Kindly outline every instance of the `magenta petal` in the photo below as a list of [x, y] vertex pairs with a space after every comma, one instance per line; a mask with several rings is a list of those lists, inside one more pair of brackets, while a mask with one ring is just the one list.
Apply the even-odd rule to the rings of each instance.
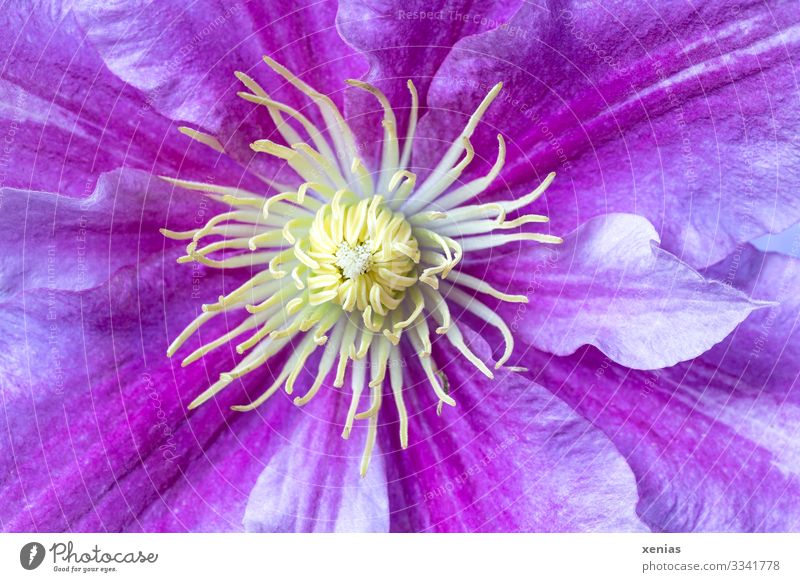
[[[3, 394], [0, 437], [0, 522], [6, 530], [61, 531], [150, 530], [145, 511], [155, 504], [176, 503], [166, 492], [173, 489], [188, 492], [191, 486], [183, 476], [205, 453], [227, 457], [211, 451], [231, 420], [239, 416], [228, 409], [228, 405], [250, 400], [239, 385], [230, 387], [213, 403], [189, 414], [186, 405], [234, 363], [230, 348], [222, 348], [211, 357], [184, 369], [165, 357], [167, 344], [197, 313], [202, 302], [219, 293], [221, 278], [209, 272], [199, 284], [198, 298], [192, 289], [192, 278], [174, 264], [173, 256], [150, 255], [139, 266], [122, 268], [107, 284], [81, 292], [41, 289], [17, 295], [0, 309], [0, 347], [5, 355], [0, 363]], [[201, 335], [206, 341], [239, 322], [218, 318], [209, 323]], [[243, 387], [257, 393], [268, 378], [267, 370], [247, 378]], [[251, 486], [244, 471], [237, 485], [247, 491]], [[185, 529], [175, 508], [177, 518], [168, 529]], [[239, 520], [227, 519], [237, 527]]]
[[[183, 449], [169, 446], [169, 455], [176, 455], [178, 460], [182, 461], [180, 474], [138, 517], [138, 529], [145, 531], [184, 531], [197, 532], [245, 531], [243, 521], [251, 491], [265, 468], [273, 465], [272, 456], [283, 447], [288, 446], [284, 434], [292, 429], [298, 412], [285, 394], [278, 394], [256, 413], [233, 413], [226, 408], [231, 404], [242, 404], [248, 399], [240, 394], [223, 394], [214, 401], [191, 413], [179, 430], [179, 434], [198, 435], [197, 440], [186, 443]], [[256, 396], [270, 377], [255, 372], [255, 377], [244, 380]], [[141, 473], [136, 473], [134, 478], [141, 479]]]
[[334, 25], [337, 3], [330, 0], [310, 2], [255, 2], [231, 3], [212, 0], [202, 0], [191, 4], [149, 3], [142, 7], [91, 4], [77, 9], [77, 19], [88, 32], [88, 39], [117, 76], [148, 94], [148, 106], [172, 119], [181, 119], [218, 137], [228, 152], [241, 162], [263, 164], [267, 156], [254, 156], [248, 144], [257, 139], [280, 139], [266, 110], [237, 96], [246, 87], [233, 75], [237, 70], [249, 74], [275, 97], [300, 109], [315, 121], [321, 121], [315, 106], [265, 65], [262, 56], [269, 55], [342, 105], [345, 78], [361, 76], [367, 67], [364, 59], [341, 39]]
[[539, 379], [606, 433], [627, 458], [637, 477], [641, 498], [637, 512], [653, 529], [663, 531], [800, 531], [800, 466], [797, 434], [800, 421], [800, 353], [797, 340], [800, 315], [796, 293], [788, 292], [800, 283], [800, 261], [747, 249], [719, 268], [723, 278], [734, 263], [732, 283], [753, 288], [753, 292], [780, 301], [782, 306], [756, 312], [722, 343], [695, 360], [668, 369], [647, 373], [627, 370], [609, 361], [594, 349], [586, 349], [567, 359], [536, 357]]
[[594, 345], [615, 361], [632, 368], [653, 369], [671, 365], [698, 356], [723, 339], [754, 310], [765, 305], [728, 286], [706, 279], [671, 254], [656, 246], [660, 239], [648, 220], [637, 215], [611, 214], [590, 220], [568, 236], [562, 245], [522, 250], [521, 254], [490, 258], [484, 263], [470, 267], [470, 272], [511, 293], [523, 293], [529, 298], [529, 304], [499, 304], [497, 308], [522, 343], [558, 355], [569, 355], [583, 345]]
[[457, 42], [471, 35], [502, 27], [520, 6], [520, 1], [503, 2], [496, 0], [479, 4], [463, 0], [440, 0], [424, 2], [385, 1], [378, 3], [359, 0], [343, 0], [337, 18], [337, 25], [344, 39], [363, 53], [370, 63], [369, 79], [386, 84], [387, 94], [407, 96], [406, 82], [410, 77], [417, 86], [423, 104], [430, 83], [437, 70]]
[[453, 138], [463, 124], [463, 112], [469, 115], [494, 82], [505, 81], [504, 91], [488, 112], [486, 129], [473, 139], [482, 155], [492, 158], [496, 131], [502, 131], [510, 142], [507, 166], [495, 187], [521, 193], [552, 169], [559, 173], [547, 199], [555, 230], [567, 232], [588, 219], [607, 212], [636, 212], [649, 218], [661, 235], [664, 248], [699, 269], [724, 258], [739, 244], [767, 232], [777, 232], [800, 220], [800, 203], [794, 194], [800, 173], [794, 128], [800, 101], [795, 80], [798, 63], [800, 14], [791, 2], [739, 4], [724, 0], [696, 3], [655, 2], [647, 5], [621, 0], [612, 2], [525, 4], [510, 23], [529, 32], [526, 36], [494, 31], [460, 40], [438, 71], [429, 93], [429, 107], [438, 111], [421, 122], [418, 164], [428, 168], [439, 156], [440, 140]]
[[[0, 299], [26, 289], [45, 287], [49, 289], [80, 290], [96, 286], [108, 280], [116, 271], [168, 246], [180, 246], [162, 235], [158, 229], [186, 230], [200, 228], [210, 217], [217, 204], [197, 192], [172, 187], [156, 177], [139, 171], [126, 169], [109, 172], [100, 177], [91, 197], [81, 200], [48, 193], [3, 189], [3, 211], [0, 215], [0, 230], [4, 233], [0, 275]], [[186, 267], [187, 273], [192, 273], [192, 267]]]
[[[638, 497], [630, 469], [610, 441], [556, 397], [516, 373], [499, 370], [493, 381], [485, 378], [444, 341], [437, 342], [436, 361], [447, 376], [456, 408], [447, 408], [437, 417], [435, 400], [424, 377], [406, 387], [406, 399], [411, 412], [409, 449], [392, 451], [389, 464], [392, 520], [393, 531], [499, 532], [516, 531], [639, 531], [645, 528], [633, 513]], [[468, 341], [481, 357], [489, 357], [488, 347], [476, 334], [466, 333]]]
[[365, 431], [364, 426], [356, 426], [348, 441], [340, 437], [350, 399], [347, 392], [323, 384], [322, 392], [306, 407], [287, 411], [292, 415], [291, 427], [273, 439], [272, 456], [250, 493], [244, 518], [245, 528], [249, 531], [273, 532], [386, 532], [389, 528], [389, 507], [384, 459], [379, 447], [375, 448], [367, 475], [363, 478], [358, 474]]
[[[0, 56], [3, 66], [0, 76], [0, 120], [4, 142], [2, 186], [54, 192], [87, 198], [94, 189], [96, 178], [102, 173], [122, 166], [173, 175], [180, 169], [189, 173], [206, 171], [217, 155], [208, 148], [199, 146], [177, 132], [171, 121], [155, 113], [148, 103], [147, 96], [124, 83], [110, 72], [97, 53], [84, 38], [84, 33], [70, 13], [55, 22], [44, 6], [19, 5], [16, 14], [12, 6], [6, 10]], [[236, 171], [231, 176], [237, 180], [243, 172], [221, 159], [216, 171]]]
[[[442, 0], [419, 2], [344, 0], [340, 4], [337, 20], [338, 29], [347, 42], [361, 51], [369, 62], [370, 68], [365, 80], [379, 87], [388, 97], [398, 114], [398, 133], [402, 138], [407, 127], [408, 110], [411, 100], [406, 81], [413, 80], [419, 94], [422, 115], [426, 111], [428, 89], [439, 67], [457, 42], [464, 37], [504, 26], [521, 3], [517, 0], [508, 1], [494, 0], [478, 3], [462, 0]], [[351, 121], [363, 147], [372, 153], [367, 155], [371, 160], [379, 159], [380, 142], [382, 138], [381, 115], [369, 115], [381, 111], [374, 97], [357, 90], [350, 90], [348, 94], [348, 111], [357, 114]]]

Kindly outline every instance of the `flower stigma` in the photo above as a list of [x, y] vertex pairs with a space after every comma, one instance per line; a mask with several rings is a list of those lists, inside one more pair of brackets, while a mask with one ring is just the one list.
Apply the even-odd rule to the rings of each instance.
[[371, 257], [372, 253], [369, 241], [359, 244], [354, 248], [344, 240], [339, 245], [336, 252], [336, 266], [340, 268], [343, 276], [348, 279], [354, 279], [364, 274], [371, 265]]
[[[531, 231], [523, 225], [548, 222], [546, 215], [516, 213], [539, 198], [555, 178], [551, 172], [535, 190], [515, 199], [482, 203], [477, 200], [501, 172], [507, 149], [499, 134], [497, 157], [488, 174], [469, 180], [459, 179], [476, 154], [469, 138], [503, 86], [500, 82], [488, 92], [455, 141], [445, 149], [439, 162], [421, 183], [409, 167], [420, 106], [414, 82], [407, 83], [411, 101], [405, 137], [400, 141], [396, 116], [386, 96], [375, 86], [352, 79], [346, 83], [373, 95], [383, 110], [383, 138], [379, 169], [371, 173], [357, 154], [355, 135], [333, 100], [319, 92], [268, 56], [265, 63], [317, 108], [326, 126], [320, 128], [299, 109], [273, 99], [251, 76], [236, 72], [245, 89], [238, 96], [267, 109], [284, 144], [261, 138], [249, 145], [255, 152], [279, 158], [297, 178], [289, 185], [267, 180], [267, 194], [230, 186], [162, 177], [172, 184], [200, 192], [230, 208], [212, 218], [203, 227], [183, 232], [160, 229], [167, 238], [189, 242], [179, 263], [196, 262], [217, 269], [250, 269], [252, 278], [214, 303], [203, 305], [202, 313], [183, 330], [167, 349], [170, 357], [204, 324], [221, 313], [240, 312], [248, 314], [239, 325], [183, 358], [185, 366], [233, 340], [242, 360], [192, 401], [190, 409], [201, 405], [239, 378], [260, 368], [269, 360], [280, 361], [273, 383], [251, 402], [233, 407], [237, 411], [250, 411], [263, 404], [281, 388], [293, 395], [302, 370], [313, 368], [313, 378], [293, 400], [300, 407], [311, 401], [331, 374], [334, 388], [348, 388], [350, 400], [341, 435], [348, 439], [357, 421], [366, 422], [366, 439], [359, 472], [365, 476], [375, 446], [384, 390], [391, 394], [398, 414], [400, 446], [407, 448], [409, 416], [404, 400], [407, 371], [398, 365], [409, 354], [426, 378], [440, 405], [455, 406], [446, 377], [432, 359], [432, 336], [441, 336], [484, 375], [493, 379], [493, 372], [470, 348], [450, 311], [451, 305], [497, 329], [504, 339], [504, 349], [494, 366], [499, 370], [513, 354], [514, 338], [505, 321], [479, 297], [483, 294], [507, 302], [527, 303], [527, 296], [507, 294], [457, 268], [463, 256], [519, 241], [558, 244], [560, 237]], [[180, 132], [222, 153], [225, 146], [214, 136], [184, 126]], [[314, 366], [305, 366], [313, 355]]]

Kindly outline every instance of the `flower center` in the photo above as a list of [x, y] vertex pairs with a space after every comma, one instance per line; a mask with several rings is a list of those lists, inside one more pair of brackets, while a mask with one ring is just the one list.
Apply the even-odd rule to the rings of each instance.
[[370, 241], [363, 242], [354, 247], [344, 240], [339, 245], [335, 254], [335, 265], [341, 269], [342, 275], [347, 279], [355, 279], [365, 273], [370, 267], [372, 263], [372, 245]]
[[317, 211], [309, 232], [309, 255], [318, 265], [311, 270], [308, 280], [310, 305], [319, 305], [329, 301], [337, 302], [347, 313], [357, 309], [363, 313], [369, 306], [372, 312], [383, 316], [400, 305], [408, 288], [417, 282], [415, 264], [419, 262], [420, 253], [410, 225], [401, 213], [392, 211], [386, 207], [381, 196], [374, 197], [342, 205], [339, 200], [325, 205]]
[[[482, 294], [507, 302], [528, 302], [524, 295], [509, 295], [456, 268], [464, 253], [477, 253], [517, 241], [560, 243], [559, 237], [530, 231], [525, 225], [547, 222], [546, 216], [514, 213], [534, 202], [555, 178], [551, 172], [536, 190], [515, 199], [482, 204], [475, 200], [498, 176], [505, 162], [505, 142], [499, 134], [497, 160], [486, 176], [460, 183], [460, 177], [475, 155], [470, 139], [481, 118], [503, 85], [494, 86], [422, 185], [408, 168], [417, 120], [418, 96], [410, 80], [411, 107], [402, 151], [397, 133], [397, 120], [386, 96], [374, 86], [350, 79], [349, 84], [373, 94], [383, 108], [384, 141], [376, 180], [357, 156], [355, 136], [333, 101], [266, 56], [267, 65], [313, 102], [327, 125], [323, 131], [297, 109], [273, 100], [260, 85], [244, 73], [235, 73], [248, 90], [239, 96], [266, 108], [288, 147], [266, 139], [251, 143], [252, 150], [281, 159], [298, 176], [295, 183], [287, 185], [261, 177], [274, 191], [268, 197], [236, 187], [164, 178], [173, 184], [202, 192], [232, 209], [213, 217], [204, 227], [185, 232], [160, 231], [169, 238], [189, 241], [180, 263], [192, 261], [220, 269], [248, 268], [256, 273], [248, 282], [211, 304], [170, 345], [167, 355], [172, 356], [202, 325], [220, 313], [243, 309], [248, 315], [240, 325], [184, 358], [183, 366], [236, 339], [241, 361], [189, 404], [194, 409], [236, 380], [278, 357], [282, 364], [271, 367], [276, 379], [256, 400], [233, 409], [247, 411], [264, 404], [281, 386], [291, 394], [311, 354], [322, 349], [314, 367], [314, 380], [294, 402], [301, 406], [312, 400], [331, 373], [334, 387], [343, 387], [349, 362], [350, 403], [341, 436], [348, 438], [356, 421], [367, 421], [367, 432], [360, 473], [365, 474], [374, 447], [385, 386], [396, 402], [401, 446], [407, 447], [409, 415], [403, 397], [405, 377], [414, 370], [425, 376], [440, 405], [456, 405], [447, 382], [432, 357], [431, 329], [444, 338], [483, 374], [493, 379], [492, 370], [470, 349], [450, 311], [451, 304], [500, 331], [506, 346], [494, 365], [500, 369], [511, 356], [515, 340], [503, 319], [478, 297]], [[222, 153], [225, 149], [217, 138], [194, 129], [180, 128], [184, 134]], [[399, 365], [408, 356], [413, 366], [406, 374]]]

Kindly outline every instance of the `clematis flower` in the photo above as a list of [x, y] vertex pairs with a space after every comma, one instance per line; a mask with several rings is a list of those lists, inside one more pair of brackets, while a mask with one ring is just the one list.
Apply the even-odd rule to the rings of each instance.
[[798, 263], [791, 257], [758, 251], [749, 241], [797, 223], [794, 61], [799, 17], [785, 4], [628, 5], [426, 4], [426, 8], [342, 1], [292, 7], [254, 2], [130, 8], [89, 4], [9, 13], [0, 84], [3, 107], [2, 229], [6, 246], [0, 274], [3, 414], [0, 522], [5, 530], [72, 531], [622, 531], [793, 530], [798, 528], [796, 349]]

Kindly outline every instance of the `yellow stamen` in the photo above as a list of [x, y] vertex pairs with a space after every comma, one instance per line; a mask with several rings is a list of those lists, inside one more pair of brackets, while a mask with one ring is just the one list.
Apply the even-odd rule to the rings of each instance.
[[185, 135], [211, 148], [220, 153], [225, 153], [224, 147], [217, 138], [209, 134], [184, 126], [179, 126], [178, 130]]
[[[346, 82], [373, 95], [382, 106], [384, 139], [380, 167], [368, 168], [357, 152], [354, 134], [331, 98], [313, 88], [268, 56], [266, 64], [318, 107], [326, 127], [318, 128], [301, 110], [273, 99], [252, 77], [238, 71], [236, 75], [248, 90], [239, 95], [248, 101], [267, 108], [283, 143], [261, 138], [250, 144], [254, 151], [278, 158], [298, 174], [289, 186], [261, 178], [271, 188], [264, 193], [200, 182], [163, 178], [172, 185], [202, 192], [207, 198], [230, 206], [200, 227], [182, 232], [161, 228], [164, 237], [186, 242], [186, 253], [178, 262], [196, 262], [215, 269], [251, 269], [248, 281], [209, 304], [168, 347], [168, 356], [174, 355], [190, 337], [218, 313], [244, 309], [250, 315], [233, 328], [203, 344], [182, 360], [186, 366], [234, 340], [242, 360], [194, 399], [188, 407], [194, 409], [239, 379], [259, 369], [272, 371], [269, 387], [252, 402], [232, 407], [238, 411], [254, 410], [283, 387], [287, 393], [303, 389], [293, 402], [302, 407], [317, 395], [331, 374], [334, 388], [344, 387], [349, 364], [351, 401], [343, 422], [342, 438], [349, 438], [356, 422], [366, 422], [366, 439], [360, 465], [361, 476], [367, 472], [376, 442], [384, 386], [389, 383], [398, 414], [401, 448], [408, 447], [409, 415], [404, 399], [403, 346], [409, 342], [437, 400], [437, 413], [455, 404], [447, 378], [437, 365], [431, 334], [436, 333], [486, 376], [493, 379], [493, 373], [466, 343], [459, 322], [451, 317], [450, 303], [500, 332], [506, 346], [494, 367], [499, 368], [510, 360], [515, 341], [510, 329], [500, 316], [471, 294], [480, 293], [508, 302], [527, 302], [526, 296], [504, 293], [480, 279], [459, 270], [462, 257], [520, 240], [554, 245], [562, 240], [550, 234], [512, 232], [527, 224], [547, 222], [547, 217], [536, 214], [511, 215], [541, 197], [553, 180], [551, 173], [535, 190], [520, 198], [482, 204], [470, 204], [496, 180], [506, 160], [506, 144], [498, 134], [497, 160], [487, 174], [458, 187], [456, 183], [477, 154], [470, 138], [503, 85], [494, 85], [421, 186], [409, 166], [419, 110], [419, 99], [414, 83], [408, 81], [411, 103], [401, 152], [396, 114], [383, 91], [361, 80]], [[223, 154], [225, 149], [216, 137], [184, 126], [179, 131]], [[313, 375], [301, 374], [318, 348], [322, 350]], [[275, 368], [273, 357], [288, 352], [284, 365]], [[360, 412], [362, 395], [368, 386], [370, 404]], [[429, 327], [428, 316], [435, 322], [435, 330]]]

